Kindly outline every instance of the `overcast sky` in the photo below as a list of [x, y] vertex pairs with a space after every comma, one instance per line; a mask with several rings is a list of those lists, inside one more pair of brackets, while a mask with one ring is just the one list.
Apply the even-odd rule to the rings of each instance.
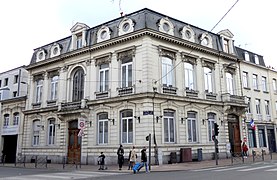
[[[77, 22], [81, 22], [87, 24], [90, 28], [119, 17], [122, 10], [125, 15], [146, 7], [179, 20], [199, 27], [206, 30], [210, 31], [214, 26], [237, 0], [120, 0], [113, 0], [43, 0], [7, 0], [5, 1], [0, 1], [0, 16], [1, 24], [0, 33], [1, 37], [0, 44], [0, 73], [20, 66], [29, 64], [33, 53], [33, 49], [58, 40], [71, 35], [70, 28]], [[235, 45], [251, 51], [264, 57], [266, 65], [275, 67], [277, 70], [277, 60], [274, 55], [276, 50], [276, 46], [273, 42], [277, 42], [276, 29], [276, 21], [274, 20], [277, 16], [276, 4], [274, 0], [240, 0], [228, 14], [212, 32], [217, 34], [220, 30], [229, 29], [234, 35]]]

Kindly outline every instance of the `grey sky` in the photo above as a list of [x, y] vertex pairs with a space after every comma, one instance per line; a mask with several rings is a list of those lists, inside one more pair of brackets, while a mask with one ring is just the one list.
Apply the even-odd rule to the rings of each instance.
[[[9, 0], [0, 2], [0, 15], [1, 25], [0, 32], [1, 36], [0, 51], [0, 57], [1, 61], [0, 72], [2, 72], [23, 65], [28, 65], [32, 55], [33, 49], [66, 37], [70, 35], [70, 28], [77, 22], [81, 22], [87, 24], [90, 28], [105, 22], [119, 17], [122, 10], [125, 15], [146, 7], [179, 20], [199, 27], [209, 31], [237, 0], [121, 0], [121, 5], [119, 8], [119, 0], [49, 0], [45, 1], [39, 0]], [[234, 34], [235, 45], [251, 51], [263, 56], [267, 66], [273, 66], [277, 70], [277, 62], [274, 55], [275, 49], [274, 42], [277, 42], [277, 38], [274, 31], [276, 26], [274, 19], [277, 15], [276, 6], [276, 2], [272, 0], [266, 0], [262, 1], [254, 0], [240, 0], [230, 12], [223, 20], [212, 32], [217, 33], [221, 30], [228, 29]]]

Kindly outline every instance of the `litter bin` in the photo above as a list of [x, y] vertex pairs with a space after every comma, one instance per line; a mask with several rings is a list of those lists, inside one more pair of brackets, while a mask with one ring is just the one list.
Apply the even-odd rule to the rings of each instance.
[[177, 163], [177, 153], [175, 152], [171, 152], [170, 155], [170, 159], [169, 164], [176, 163]]
[[202, 148], [198, 148], [197, 151], [197, 159], [198, 161], [202, 161], [203, 158], [202, 153]]

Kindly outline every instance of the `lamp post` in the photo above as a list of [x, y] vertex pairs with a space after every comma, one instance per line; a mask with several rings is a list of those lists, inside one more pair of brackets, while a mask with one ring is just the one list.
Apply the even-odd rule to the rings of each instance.
[[[152, 101], [153, 111], [153, 135], [154, 149], [155, 165], [159, 164], [158, 163], [158, 149], [156, 140], [155, 127], [155, 120], [154, 105], [155, 105], [154, 100], [155, 96], [157, 92], [157, 88], [155, 87], [153, 87], [153, 91], [154, 93]], [[152, 159], [149, 159], [149, 163], [150, 161]]]

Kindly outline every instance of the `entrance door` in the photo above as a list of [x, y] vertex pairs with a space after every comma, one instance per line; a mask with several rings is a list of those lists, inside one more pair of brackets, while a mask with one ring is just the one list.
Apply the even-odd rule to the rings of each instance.
[[4, 137], [3, 153], [5, 156], [5, 163], [14, 163], [16, 159], [17, 143], [17, 135], [7, 135], [2, 137]]
[[69, 121], [68, 138], [68, 163], [80, 163], [81, 155], [81, 137], [78, 137], [79, 130], [78, 127], [78, 121], [71, 121], [70, 123]]
[[237, 116], [233, 115], [228, 115], [228, 119], [227, 117], [228, 123], [229, 136], [229, 140], [231, 147], [232, 154], [233, 153], [241, 153], [241, 145], [240, 130], [239, 121]]
[[268, 146], [269, 150], [273, 151], [271, 152], [276, 152], [276, 142], [275, 138], [274, 131], [273, 129], [269, 129], [267, 130], [268, 138]]

